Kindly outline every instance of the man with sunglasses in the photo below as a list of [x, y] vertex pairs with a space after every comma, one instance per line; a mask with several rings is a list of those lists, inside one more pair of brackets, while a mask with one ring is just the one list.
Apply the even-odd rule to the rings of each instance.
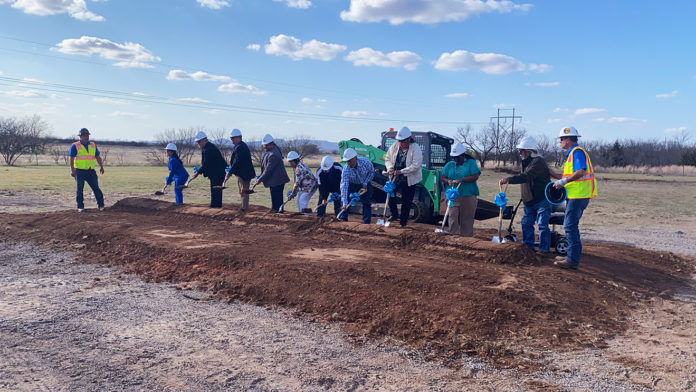
[[567, 197], [564, 221], [564, 227], [565, 235], [568, 241], [568, 252], [566, 257], [559, 256], [554, 264], [560, 268], [576, 270], [579, 266], [582, 249], [579, 228], [579, 222], [590, 200], [597, 196], [597, 184], [589, 154], [578, 145], [578, 138], [581, 136], [573, 126], [562, 129], [559, 135], [560, 147], [567, 152], [562, 176], [552, 172], [551, 177], [559, 179], [554, 182], [554, 187], [558, 189], [565, 187], [567, 193]]

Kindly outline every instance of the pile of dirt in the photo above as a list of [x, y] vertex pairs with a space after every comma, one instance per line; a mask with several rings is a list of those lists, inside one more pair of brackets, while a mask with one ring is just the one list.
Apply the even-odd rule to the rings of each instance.
[[600, 243], [585, 244], [581, 269], [575, 273], [552, 267], [552, 258], [541, 257], [519, 243], [494, 244], [490, 241], [494, 231], [477, 231], [476, 238], [463, 238], [433, 233], [433, 226], [414, 224], [406, 229], [359, 224], [353, 216], [350, 223], [295, 214], [269, 214], [266, 209], [252, 206], [250, 211], [242, 214], [236, 205], [226, 205], [221, 209], [182, 205], [148, 199], [128, 198], [102, 212], [88, 210], [82, 214], [72, 211], [36, 214], [0, 214], [0, 232], [13, 240], [30, 240], [50, 246], [71, 249], [88, 262], [116, 265], [154, 281], [196, 281], [223, 299], [287, 307], [298, 311], [298, 316], [319, 322], [340, 322], [349, 331], [361, 336], [390, 337], [407, 342], [437, 358], [455, 360], [463, 355], [477, 355], [501, 365], [520, 365], [520, 358], [530, 359], [547, 349], [572, 349], [591, 346], [604, 347], [606, 338], [622, 333], [627, 327], [626, 316], [633, 307], [654, 296], [668, 297], [684, 285], [693, 271], [693, 261], [670, 253], [647, 251], [623, 245]]

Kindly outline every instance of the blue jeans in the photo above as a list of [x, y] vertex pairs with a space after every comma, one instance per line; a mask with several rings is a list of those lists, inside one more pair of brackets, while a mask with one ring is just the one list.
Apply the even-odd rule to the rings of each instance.
[[531, 206], [524, 206], [524, 215], [521, 222], [523, 237], [523, 242], [532, 250], [534, 250], [535, 244], [535, 231], [534, 224], [537, 224], [539, 231], [539, 252], [549, 253], [550, 247], [551, 238], [550, 231], [548, 224], [552, 210], [551, 204], [547, 200], [543, 200]]
[[[362, 219], [364, 224], [368, 224], [371, 223], [372, 210], [371, 207], [371, 199], [373, 192], [373, 186], [368, 183], [366, 192], [360, 196], [360, 201], [362, 205]], [[349, 194], [351, 193], [358, 192], [362, 188], [362, 184], [356, 184], [350, 183], [348, 190]], [[343, 220], [347, 220], [347, 213], [344, 213], [341, 217]]]
[[174, 187], [175, 200], [176, 204], [183, 204], [183, 190], [178, 187], [181, 186], [185, 184], [188, 179], [188, 177], [183, 178], [181, 177], [175, 176], [173, 185]]
[[582, 247], [579, 229], [579, 222], [585, 209], [588, 205], [590, 199], [568, 199], [567, 201], [563, 226], [568, 243], [567, 262], [577, 266], [580, 262]]
[[94, 193], [98, 208], [104, 207], [104, 199], [103, 194], [98, 185], [98, 179], [96, 171], [92, 169], [87, 170], [83, 169], [75, 169], [76, 176], [75, 177], [77, 185], [76, 190], [76, 200], [77, 208], [82, 209], [84, 208], [84, 198], [83, 194], [84, 184], [86, 181]]

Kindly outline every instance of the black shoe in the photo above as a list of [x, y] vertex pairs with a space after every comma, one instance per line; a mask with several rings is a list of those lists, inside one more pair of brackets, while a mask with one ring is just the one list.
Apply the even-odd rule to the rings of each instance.
[[555, 265], [563, 269], [576, 270], [578, 269], [578, 265], [569, 263], [567, 260], [558, 260], [554, 262], [554, 266]]

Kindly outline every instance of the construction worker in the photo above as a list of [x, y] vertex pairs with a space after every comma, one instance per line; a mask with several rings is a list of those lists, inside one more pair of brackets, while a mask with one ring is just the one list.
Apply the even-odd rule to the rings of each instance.
[[168, 184], [174, 183], [175, 200], [176, 204], [183, 204], [183, 190], [179, 187], [185, 184], [189, 177], [189, 175], [184, 166], [177, 152], [177, 146], [173, 143], [169, 143], [165, 148], [169, 158], [168, 163], [169, 174], [165, 181]]
[[202, 155], [202, 160], [201, 165], [198, 171], [193, 174], [192, 180], [201, 174], [205, 177], [208, 177], [210, 182], [211, 197], [210, 208], [222, 208], [222, 189], [216, 188], [222, 185], [225, 177], [225, 173], [226, 163], [222, 155], [217, 147], [213, 143], [209, 142], [205, 132], [201, 131], [197, 133], [194, 139], [201, 149]]
[[477, 181], [480, 175], [480, 170], [477, 165], [475, 159], [466, 153], [466, 147], [459, 142], [453, 146], [450, 156], [454, 158], [444, 166], [441, 175], [441, 181], [450, 187], [455, 187], [459, 193], [458, 197], [450, 208], [448, 219], [450, 233], [467, 237], [472, 237], [475, 214], [477, 207], [479, 191]]
[[261, 168], [261, 173], [258, 178], [256, 183], [263, 183], [264, 187], [270, 188], [271, 204], [271, 212], [279, 212], [279, 208], [283, 203], [283, 192], [285, 183], [290, 181], [283, 163], [283, 158], [279, 147], [275, 144], [274, 139], [271, 134], [266, 134], [262, 140], [262, 144], [265, 151], [262, 161]]
[[79, 132], [79, 136], [80, 140], [72, 144], [69, 151], [70, 161], [71, 175], [76, 181], [76, 196], [77, 212], [84, 212], [84, 197], [83, 195], [84, 183], [87, 182], [93, 192], [97, 202], [97, 206], [100, 211], [104, 211], [104, 196], [98, 185], [98, 177], [95, 168], [95, 161], [100, 165], [100, 174], [104, 174], [103, 162], [98, 149], [95, 143], [90, 141], [90, 133], [87, 128], [82, 128]]
[[248, 193], [251, 179], [256, 175], [253, 165], [250, 151], [246, 143], [242, 141], [242, 132], [238, 129], [233, 129], [230, 133], [230, 138], [233, 144], [230, 161], [230, 170], [225, 177], [226, 182], [231, 175], [236, 175], [238, 179], [238, 186], [241, 198], [241, 211], [247, 212], [249, 205], [249, 195]]
[[391, 221], [400, 216], [400, 227], [405, 227], [408, 220], [417, 185], [422, 181], [422, 152], [420, 146], [416, 144], [409, 127], [402, 127], [397, 133], [395, 138], [397, 142], [392, 145], [387, 152], [385, 158], [385, 164], [389, 178], [396, 184], [395, 192], [401, 193], [401, 210], [400, 215], [397, 205], [397, 201], [395, 197], [389, 198], [389, 206], [391, 214]]
[[517, 146], [521, 161], [521, 174], [503, 178], [499, 182], [501, 186], [505, 184], [521, 184], [521, 194], [524, 205], [524, 215], [521, 221], [523, 241], [531, 250], [535, 250], [535, 241], [534, 224], [537, 224], [539, 231], [539, 253], [548, 254], [550, 250], [551, 236], [548, 224], [552, 211], [552, 207], [545, 195], [545, 189], [550, 181], [550, 171], [543, 157], [537, 153], [538, 149], [537, 143], [533, 137], [524, 137]]
[[554, 264], [560, 268], [577, 270], [580, 262], [582, 249], [579, 228], [579, 222], [590, 200], [597, 196], [597, 184], [590, 158], [588, 153], [578, 145], [578, 138], [581, 137], [576, 128], [571, 126], [561, 129], [559, 136], [560, 148], [567, 150], [566, 158], [562, 175], [551, 173], [552, 178], [559, 178], [554, 184], [555, 188], [560, 189], [565, 187], [567, 195], [564, 223], [565, 235], [568, 241], [568, 251], [566, 257], [559, 256]]
[[291, 194], [296, 195], [297, 207], [299, 212], [307, 208], [309, 201], [316, 191], [317, 187], [317, 179], [309, 168], [302, 162], [301, 162], [299, 154], [295, 151], [290, 151], [287, 156], [287, 160], [294, 171], [294, 185]]
[[[320, 166], [316, 174], [319, 192], [317, 214], [320, 217], [325, 215], [326, 207], [330, 198], [332, 193], [336, 193], [340, 195], [340, 186], [343, 167], [339, 164], [334, 162], [333, 157], [326, 155], [322, 160]], [[336, 215], [340, 212], [342, 204], [340, 200], [331, 199], [334, 207], [334, 215]]]
[[342, 204], [342, 210], [341, 219], [348, 221], [349, 196], [353, 193], [359, 193], [362, 206], [362, 219], [364, 224], [369, 224], [371, 221], [371, 200], [373, 189], [371, 182], [374, 176], [374, 167], [368, 158], [358, 157], [357, 152], [352, 148], [347, 148], [343, 154], [343, 161], [347, 162], [342, 172], [340, 185]]

